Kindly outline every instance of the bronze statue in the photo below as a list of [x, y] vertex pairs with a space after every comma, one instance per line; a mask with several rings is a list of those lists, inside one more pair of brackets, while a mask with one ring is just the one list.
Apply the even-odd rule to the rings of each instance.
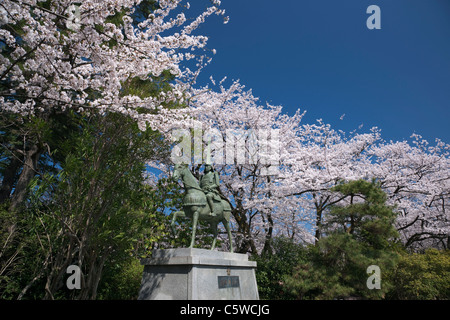
[[204, 173], [200, 180], [200, 187], [205, 193], [208, 204], [210, 208], [210, 214], [214, 216], [215, 215], [213, 201], [222, 201], [218, 190], [220, 183], [219, 176], [217, 172], [213, 170], [212, 166], [209, 164], [205, 164]]
[[183, 210], [174, 212], [171, 225], [175, 234], [175, 222], [178, 217], [189, 217], [193, 222], [193, 227], [190, 248], [194, 246], [195, 236], [198, 219], [209, 222], [213, 231], [214, 238], [211, 250], [215, 248], [218, 230], [217, 229], [218, 223], [222, 222], [226, 229], [228, 234], [230, 247], [230, 252], [233, 252], [231, 233], [229, 222], [231, 215], [231, 206], [227, 200], [222, 199], [218, 191], [219, 185], [219, 176], [217, 172], [213, 171], [211, 165], [205, 165], [205, 173], [201, 180], [200, 185], [186, 164], [176, 164], [172, 179], [177, 180], [182, 179], [185, 191], [185, 195], [183, 201]]

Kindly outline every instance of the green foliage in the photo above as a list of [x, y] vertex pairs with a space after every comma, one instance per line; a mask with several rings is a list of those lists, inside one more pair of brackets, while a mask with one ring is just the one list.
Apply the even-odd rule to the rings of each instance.
[[316, 246], [309, 247], [309, 259], [306, 263], [302, 263], [297, 266], [292, 276], [285, 277], [286, 285], [299, 299], [344, 299], [352, 297], [370, 299], [381, 299], [391, 287], [390, 282], [382, 278], [381, 286], [381, 290], [371, 290], [367, 288], [366, 282], [369, 275], [365, 272], [370, 265], [376, 265], [380, 267], [382, 274], [393, 268], [397, 259], [395, 252], [387, 251], [374, 251], [367, 248], [364, 244], [357, 241], [349, 234], [343, 233], [327, 237], [321, 239]]
[[8, 203], [0, 206], [0, 242], [1, 246], [0, 253], [0, 299], [6, 299], [11, 298], [11, 294], [18, 291], [20, 288], [16, 280], [16, 278], [20, 272], [17, 257], [21, 255], [22, 247], [16, 236], [17, 234], [17, 217], [7, 210]]
[[[165, 70], [158, 76], [149, 75], [148, 78], [143, 79], [139, 77], [133, 77], [129, 78], [122, 83], [122, 89], [121, 94], [122, 96], [133, 95], [138, 96], [141, 98], [145, 98], [155, 96], [160, 92], [166, 93], [172, 90], [170, 83], [176, 78], [169, 70]], [[177, 102], [170, 101], [172, 102], [162, 102], [161, 105], [168, 109], [178, 108], [186, 106]], [[147, 109], [141, 108], [137, 108], [137, 111], [145, 113], [150, 111]], [[156, 113], [159, 111], [155, 110], [149, 112]]]
[[111, 263], [106, 266], [102, 277], [102, 281], [99, 287], [97, 299], [104, 300], [136, 300], [139, 292], [144, 267], [140, 263], [138, 259], [131, 259], [121, 263]]
[[[350, 204], [345, 206], [337, 205], [332, 207], [329, 218], [325, 227], [325, 232], [334, 233], [340, 233], [345, 232], [352, 235], [355, 240], [366, 244], [374, 249], [381, 250], [390, 246], [392, 240], [399, 236], [393, 225], [396, 215], [394, 208], [386, 205], [386, 195], [375, 181], [371, 183], [364, 180], [359, 180], [341, 184], [331, 189], [340, 193], [350, 199]], [[357, 199], [362, 199], [362, 202], [356, 202]]]
[[397, 268], [388, 274], [389, 281], [393, 283], [393, 288], [388, 294], [388, 298], [393, 299], [412, 300], [416, 299], [425, 300], [446, 300], [450, 299], [450, 250], [445, 250], [441, 251], [434, 249], [429, 249], [422, 253], [415, 253], [409, 254], [405, 252], [401, 255]]
[[258, 284], [259, 294], [261, 299], [281, 299], [286, 300], [296, 298], [296, 295], [291, 292], [286, 290], [283, 282], [286, 275], [291, 275], [294, 267], [301, 261], [305, 261], [307, 253], [306, 247], [295, 243], [292, 239], [281, 237], [276, 238], [272, 239], [272, 252], [262, 256], [253, 256], [252, 259], [257, 262], [256, 278]]
[[[127, 268], [140, 257], [148, 254], [155, 242], [166, 236], [167, 217], [164, 213], [165, 201], [164, 194], [144, 184], [145, 161], [151, 159], [164, 159], [169, 153], [159, 133], [149, 130], [141, 132], [134, 121], [119, 114], [92, 115], [83, 117], [73, 114], [70, 122], [60, 121], [61, 126], [66, 123], [75, 129], [64, 132], [63, 128], [54, 131], [42, 121], [33, 122], [42, 134], [48, 131], [48, 141], [62, 141], [52, 154], [60, 159], [57, 170], [55, 163], [45, 166], [42, 174], [34, 178], [28, 186], [28, 197], [25, 206], [16, 212], [1, 211], [0, 218], [4, 227], [0, 235], [5, 258], [16, 258], [0, 276], [0, 286], [4, 298], [17, 298], [25, 287], [25, 297], [29, 299], [42, 298], [65, 299], [79, 297], [93, 299], [96, 295], [96, 284], [100, 278], [104, 267], [108, 270], [117, 265]], [[66, 290], [64, 286], [65, 268], [71, 264], [81, 264], [86, 283], [81, 292]], [[14, 242], [6, 240], [10, 226], [14, 226]], [[14, 247], [19, 249], [16, 255]], [[44, 292], [44, 286], [50, 288]]]
[[[353, 297], [371, 299], [382, 299], [391, 286], [388, 281], [382, 280], [381, 290], [371, 290], [367, 288], [366, 283], [368, 276], [366, 270], [371, 265], [378, 265], [383, 274], [394, 268], [397, 260], [397, 248], [394, 241], [397, 234], [393, 224], [395, 213], [392, 208], [386, 205], [386, 197], [378, 185], [374, 182], [370, 183], [362, 179], [337, 186], [332, 190], [339, 192], [350, 200], [348, 206], [334, 206], [330, 211], [329, 216], [324, 226], [325, 236], [320, 239], [315, 246], [310, 248], [308, 261], [298, 264], [292, 276], [285, 277], [286, 288], [300, 299], [342, 299]], [[364, 201], [355, 202], [356, 197]]]
[[[38, 218], [35, 216], [29, 216], [27, 211], [12, 212], [7, 210], [9, 204], [7, 202], [0, 206], [0, 224], [2, 227], [0, 230], [0, 243], [2, 248], [0, 254], [0, 299], [17, 299], [24, 288], [31, 282], [35, 283], [39, 282], [40, 278], [33, 279], [39, 274], [46, 265], [45, 252], [44, 248], [48, 248], [48, 239], [41, 237], [43, 228], [48, 230], [51, 226], [47, 224], [46, 219], [47, 217], [43, 215]], [[33, 299], [42, 297], [42, 289], [40, 293], [30, 291], [27, 297]], [[58, 244], [54, 243], [55, 251]]]
[[[67, 228], [68, 238], [64, 237], [62, 251], [83, 262], [84, 273], [90, 275], [97, 271], [99, 277], [105, 264], [128, 262], [149, 248], [149, 243], [153, 242], [164, 235], [165, 218], [155, 210], [154, 191], [143, 182], [144, 161], [158, 155], [163, 156], [165, 151], [160, 144], [159, 134], [151, 131], [141, 132], [133, 121], [117, 114], [108, 114], [104, 116], [95, 116], [83, 123], [85, 127], [80, 137], [76, 140], [74, 152], [68, 154], [63, 165], [64, 170], [60, 173], [56, 190], [51, 197], [51, 210], [56, 219]], [[71, 238], [77, 239], [84, 251], [77, 252], [77, 244], [71, 244]], [[139, 252], [135, 251], [138, 241], [141, 245]], [[88, 296], [95, 297], [95, 292], [88, 292]]]
[[[100, 298], [131, 298], [133, 288], [126, 289], [126, 281], [135, 282], [140, 266], [135, 266], [140, 257], [147, 256], [156, 243], [169, 240], [166, 207], [174, 207], [179, 199], [175, 184], [161, 180], [158, 189], [151, 188], [144, 182], [145, 162], [149, 160], [166, 161], [169, 157], [169, 149], [160, 133], [151, 130], [141, 131], [133, 120], [121, 114], [97, 114], [91, 110], [87, 113], [56, 109], [51, 112], [37, 112], [31, 116], [21, 116], [4, 112], [0, 113], [0, 285], [0, 298], [7, 299], [47, 299], [95, 298], [98, 284], [101, 293]], [[168, 70], [157, 76], [149, 75], [147, 79], [137, 78], [124, 79], [121, 95], [134, 95], [144, 98], [158, 95], [161, 91], [168, 92], [174, 77]], [[11, 194], [16, 193], [18, 180], [24, 170], [24, 153], [37, 145], [37, 162], [24, 186], [28, 186], [26, 196], [14, 212], [7, 211], [11, 206]], [[81, 265], [84, 279], [82, 292], [66, 290], [65, 285], [65, 268], [72, 263]], [[131, 14], [135, 23], [159, 7], [155, 0], [143, 0]], [[0, 81], [0, 89], [7, 91], [14, 88], [15, 93], [5, 98], [21, 100], [22, 92], [10, 78]], [[7, 26], [20, 41], [26, 21]], [[121, 11], [109, 18], [108, 22], [118, 25], [122, 22], [122, 17], [130, 12]], [[5, 45], [2, 49], [2, 55], [11, 60], [12, 49]], [[111, 38], [104, 44], [112, 47], [118, 45], [117, 38]], [[172, 108], [181, 107], [178, 103], [169, 103], [163, 107]], [[52, 1], [44, 1], [37, 5], [47, 8]], [[101, 93], [90, 91], [88, 101]], [[19, 62], [16, 67], [23, 68], [23, 63]], [[137, 112], [150, 112], [140, 108]], [[114, 292], [114, 285], [121, 289]], [[63, 34], [71, 30], [60, 30]], [[66, 29], [62, 22], [59, 27]]]
[[309, 246], [308, 249], [308, 257], [307, 261], [300, 261], [294, 269], [291, 275], [286, 275], [283, 280], [284, 280], [285, 290], [297, 299], [305, 300], [318, 299], [334, 299], [340, 297], [349, 297], [353, 292], [352, 288], [342, 284], [340, 277], [342, 275], [325, 262], [320, 259], [320, 256], [313, 246]]

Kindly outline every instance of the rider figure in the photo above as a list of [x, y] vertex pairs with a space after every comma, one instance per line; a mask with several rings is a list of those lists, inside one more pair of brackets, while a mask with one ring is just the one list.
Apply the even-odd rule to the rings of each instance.
[[219, 179], [219, 174], [214, 170], [210, 164], [205, 164], [204, 174], [201, 178], [200, 182], [200, 186], [205, 193], [210, 210], [210, 215], [214, 216], [215, 214], [213, 208], [213, 200], [221, 201], [218, 189], [220, 184]]

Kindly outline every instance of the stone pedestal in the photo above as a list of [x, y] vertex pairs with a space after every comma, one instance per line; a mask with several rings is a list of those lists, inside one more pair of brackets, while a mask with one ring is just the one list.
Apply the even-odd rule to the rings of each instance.
[[226, 252], [222, 252], [200, 249], [182, 248], [178, 249], [155, 250], [151, 258], [141, 260], [144, 270], [138, 300], [259, 300], [255, 274], [256, 262], [248, 260], [247, 255]]

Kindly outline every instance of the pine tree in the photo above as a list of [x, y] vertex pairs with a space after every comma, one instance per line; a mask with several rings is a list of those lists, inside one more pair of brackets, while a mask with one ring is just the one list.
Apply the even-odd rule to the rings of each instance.
[[[348, 200], [346, 205], [340, 204], [332, 207], [323, 227], [324, 234], [310, 252], [310, 261], [297, 267], [293, 276], [286, 278], [286, 286], [300, 298], [313, 299], [345, 299], [349, 298], [378, 299], [383, 298], [390, 287], [388, 282], [383, 281], [383, 274], [390, 270], [394, 267], [397, 260], [396, 240], [397, 232], [393, 224], [396, 214], [393, 208], [386, 205], [386, 195], [375, 181], [369, 182], [361, 180], [341, 184], [331, 189], [336, 192], [340, 192]], [[380, 280], [381, 288], [370, 289], [367, 285], [367, 281], [370, 275], [367, 270], [369, 266], [376, 266], [380, 268]]]

